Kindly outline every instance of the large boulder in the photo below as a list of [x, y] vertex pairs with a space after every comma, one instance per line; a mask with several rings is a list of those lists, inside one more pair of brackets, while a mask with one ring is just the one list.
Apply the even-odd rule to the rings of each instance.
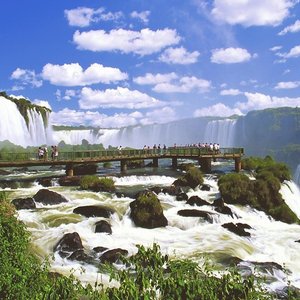
[[80, 214], [86, 217], [100, 217], [109, 218], [115, 211], [112, 209], [108, 207], [104, 206], [88, 205], [90, 206], [84, 206], [76, 207], [73, 211], [73, 213]]
[[60, 177], [58, 180], [59, 185], [62, 186], [79, 186], [80, 184], [81, 177], [79, 176], [63, 176], [65, 177]]
[[187, 200], [187, 204], [192, 205], [192, 206], [194, 205], [198, 206], [209, 205], [211, 204], [205, 200], [204, 200], [199, 197], [195, 195], [196, 196], [192, 196]]
[[250, 236], [252, 235], [248, 232], [244, 230], [246, 229], [251, 229], [251, 226], [247, 224], [239, 223], [236, 224], [232, 223], [226, 223], [221, 226], [236, 234], [240, 236]]
[[121, 256], [126, 256], [128, 253], [128, 251], [120, 248], [116, 248], [116, 249], [109, 250], [105, 252], [101, 255], [100, 260], [103, 263], [107, 262], [110, 263], [114, 263], [118, 261]]
[[83, 247], [81, 239], [78, 233], [76, 232], [72, 232], [74, 233], [68, 233], [63, 236], [54, 247], [54, 251], [59, 251], [59, 254], [63, 257], [68, 257], [78, 250], [83, 250]]
[[187, 170], [186, 174], [185, 174], [176, 180], [174, 181], [173, 185], [177, 186], [195, 188], [199, 185], [203, 184], [203, 175], [199, 169], [195, 167], [192, 167]]
[[96, 174], [97, 172], [98, 167], [97, 164], [83, 164], [81, 165], [75, 165], [73, 168], [73, 175], [89, 175]]
[[42, 185], [44, 187], [48, 187], [52, 186], [52, 178], [48, 177], [43, 177], [45, 178], [41, 178], [37, 179], [38, 184]]
[[198, 217], [202, 218], [211, 223], [212, 221], [212, 214], [214, 213], [199, 210], [193, 209], [183, 209], [178, 211], [177, 214], [184, 217]]
[[112, 232], [111, 225], [106, 221], [104, 220], [102, 220], [95, 223], [95, 233], [102, 232], [110, 234], [112, 234]]
[[24, 209], [35, 209], [36, 207], [36, 205], [33, 198], [31, 197], [27, 197], [29, 198], [17, 198], [13, 200], [12, 199], [12, 203], [16, 208], [17, 210]]
[[68, 202], [68, 200], [63, 196], [58, 193], [46, 189], [42, 189], [38, 191], [33, 197], [35, 201], [41, 203], [45, 205], [52, 205]]
[[136, 198], [136, 200], [130, 203], [131, 213], [130, 211], [130, 216], [136, 226], [152, 229], [152, 228], [163, 227], [167, 226], [168, 222], [165, 216], [164, 216], [162, 207], [158, 198], [153, 192], [149, 191], [139, 192]]

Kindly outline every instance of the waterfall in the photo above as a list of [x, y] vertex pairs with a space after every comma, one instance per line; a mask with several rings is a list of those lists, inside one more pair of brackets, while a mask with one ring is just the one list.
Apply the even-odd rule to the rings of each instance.
[[215, 120], [208, 122], [208, 123], [205, 129], [204, 142], [211, 143], [218, 143], [223, 147], [230, 147], [235, 146], [236, 124], [237, 120], [227, 119], [223, 120]]
[[17, 105], [13, 102], [1, 96], [0, 97], [0, 103], [1, 107], [0, 112], [0, 141], [7, 140], [14, 144], [24, 146], [22, 147], [31, 146], [35, 146], [43, 144], [51, 143], [52, 139], [52, 131], [50, 126], [45, 126], [42, 116], [35, 108], [28, 110], [28, 128], [24, 118], [19, 111]]
[[300, 187], [300, 163], [297, 167], [293, 177], [294, 182]]

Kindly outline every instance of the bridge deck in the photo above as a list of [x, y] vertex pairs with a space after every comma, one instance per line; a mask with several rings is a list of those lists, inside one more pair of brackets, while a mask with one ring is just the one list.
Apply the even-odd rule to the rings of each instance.
[[53, 160], [49, 157], [46, 159], [38, 159], [37, 154], [28, 152], [18, 153], [0, 153], [0, 167], [14, 167], [33, 166], [64, 165], [88, 163], [95, 163], [115, 161], [124, 161], [146, 159], [181, 158], [198, 159], [202, 158], [223, 159], [234, 159], [240, 157], [244, 154], [243, 148], [221, 148], [218, 152], [203, 148], [191, 147], [183, 147], [181, 148], [168, 148], [167, 150], [159, 149], [152, 149], [148, 150], [140, 149], [108, 150], [90, 150], [66, 152], [60, 152], [57, 159]]

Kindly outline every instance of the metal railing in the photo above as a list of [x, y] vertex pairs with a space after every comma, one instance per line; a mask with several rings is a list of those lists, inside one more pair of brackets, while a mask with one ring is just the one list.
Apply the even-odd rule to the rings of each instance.
[[[69, 151], [60, 151], [58, 156], [56, 160], [68, 161], [81, 160], [95, 160], [103, 158], [112, 159], [124, 158], [129, 157], [134, 157], [142, 159], [149, 157], [158, 156], [187, 157], [195, 157], [209, 155], [213, 156], [216, 155], [244, 155], [244, 148], [222, 148], [218, 151], [205, 148], [191, 147], [171, 147], [166, 149], [133, 149], [111, 150], [91, 150]], [[49, 154], [46, 158], [39, 159], [37, 153], [25, 152], [12, 153], [6, 152], [8, 153], [0, 153], [0, 162], [32, 161], [51, 161], [51, 158]]]

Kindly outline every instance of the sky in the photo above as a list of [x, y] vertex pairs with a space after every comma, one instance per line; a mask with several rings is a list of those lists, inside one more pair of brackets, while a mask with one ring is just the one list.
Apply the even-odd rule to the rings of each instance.
[[1, 0], [0, 35], [0, 89], [11, 95], [22, 96], [37, 104], [52, 108], [51, 119], [53, 124], [78, 126], [82, 125], [106, 128], [169, 122], [180, 119], [207, 116], [227, 117], [235, 114], [243, 115], [252, 110], [286, 106], [296, 107], [300, 105], [300, 0], [121, 0]]

